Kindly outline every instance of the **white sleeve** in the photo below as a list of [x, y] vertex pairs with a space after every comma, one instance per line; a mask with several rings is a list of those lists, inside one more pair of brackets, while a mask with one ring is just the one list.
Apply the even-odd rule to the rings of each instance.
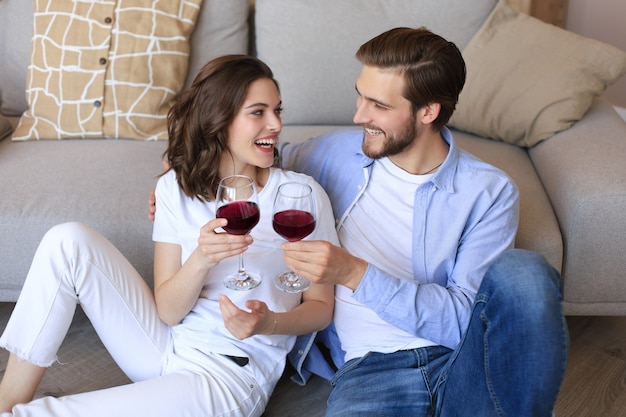
[[156, 201], [156, 210], [152, 237], [153, 241], [163, 242], [168, 243], [181, 244], [177, 226], [178, 222], [178, 218], [181, 214], [180, 201], [180, 190], [173, 171], [169, 171], [157, 181], [155, 193]]

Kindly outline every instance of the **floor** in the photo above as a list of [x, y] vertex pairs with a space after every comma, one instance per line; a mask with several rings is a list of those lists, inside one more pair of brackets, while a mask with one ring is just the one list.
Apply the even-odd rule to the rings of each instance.
[[[565, 379], [555, 410], [556, 417], [626, 417], [626, 317], [567, 317], [570, 334], [570, 354]], [[129, 382], [113, 362], [95, 334], [84, 314], [79, 310], [60, 352], [60, 357], [65, 364], [55, 364], [46, 374], [36, 395], [60, 395], [105, 387]], [[326, 398], [330, 389], [328, 382], [319, 378], [314, 378], [304, 387], [296, 386], [286, 376], [280, 382], [265, 413], [265, 417], [320, 417], [324, 414]], [[4, 328], [13, 304], [0, 302], [0, 331]], [[0, 351], [0, 375], [4, 373], [7, 355], [6, 351]]]

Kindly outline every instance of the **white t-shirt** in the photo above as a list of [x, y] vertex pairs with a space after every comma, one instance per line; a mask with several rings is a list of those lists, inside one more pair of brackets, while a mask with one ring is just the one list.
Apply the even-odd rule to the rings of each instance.
[[[398, 278], [413, 280], [412, 261], [412, 235], [415, 191], [420, 185], [429, 181], [432, 175], [412, 175], [394, 165], [387, 157], [374, 162], [369, 183], [365, 192], [350, 211], [339, 230], [339, 238], [342, 246], [352, 254], [363, 259], [368, 259], [371, 264]], [[343, 286], [336, 286], [335, 324], [343, 349], [346, 353], [345, 361], [360, 357], [371, 351], [385, 353], [434, 345], [431, 341], [418, 338], [380, 319], [374, 311], [358, 302], [353, 298], [351, 290]], [[395, 201], [392, 216], [389, 212], [388, 201]], [[354, 324], [353, 317], [358, 317], [358, 329]]]
[[[197, 303], [179, 325], [173, 327], [174, 345], [181, 344], [199, 351], [249, 357], [257, 379], [264, 383], [275, 383], [280, 377], [284, 368], [285, 358], [295, 343], [295, 336], [275, 335], [271, 336], [257, 335], [242, 341], [234, 338], [224, 326], [218, 303], [218, 294], [225, 294], [242, 309], [247, 299], [257, 299], [265, 302], [272, 311], [288, 311], [300, 304], [301, 294], [289, 294], [276, 289], [273, 283], [274, 277], [287, 269], [279, 246], [286, 241], [272, 229], [272, 205], [279, 185], [291, 181], [305, 182], [312, 186], [316, 199], [318, 216], [314, 232], [305, 239], [324, 240], [337, 244], [334, 219], [328, 198], [319, 185], [311, 177], [293, 172], [272, 168], [267, 182], [259, 194], [260, 221], [251, 232], [254, 242], [244, 254], [245, 269], [260, 275], [263, 281], [259, 287], [249, 291], [232, 291], [223, 286], [223, 278], [238, 270], [238, 256], [224, 260], [210, 270]], [[153, 231], [153, 240], [180, 245], [182, 249], [182, 263], [184, 263], [197, 246], [200, 228], [215, 217], [215, 201], [205, 202], [187, 197], [176, 182], [175, 172], [171, 170], [159, 179], [156, 188], [157, 208]]]

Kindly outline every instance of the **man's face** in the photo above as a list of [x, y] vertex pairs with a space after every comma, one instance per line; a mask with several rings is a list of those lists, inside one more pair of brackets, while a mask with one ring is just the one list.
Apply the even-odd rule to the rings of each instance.
[[416, 121], [416, 114], [411, 111], [411, 104], [403, 97], [404, 79], [400, 73], [365, 65], [356, 83], [356, 89], [358, 94], [357, 103], [357, 108], [353, 121], [357, 124], [361, 124], [364, 128], [363, 152], [369, 157], [376, 159], [401, 153], [412, 143], [419, 133]]

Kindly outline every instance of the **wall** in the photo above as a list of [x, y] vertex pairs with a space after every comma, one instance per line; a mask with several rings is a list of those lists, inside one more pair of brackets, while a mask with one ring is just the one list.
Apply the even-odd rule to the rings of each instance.
[[[566, 29], [584, 36], [605, 42], [626, 51], [626, 1], [622, 0], [569, 0], [567, 8]], [[626, 76], [623, 77], [607, 89], [605, 96], [612, 104], [626, 109]]]

